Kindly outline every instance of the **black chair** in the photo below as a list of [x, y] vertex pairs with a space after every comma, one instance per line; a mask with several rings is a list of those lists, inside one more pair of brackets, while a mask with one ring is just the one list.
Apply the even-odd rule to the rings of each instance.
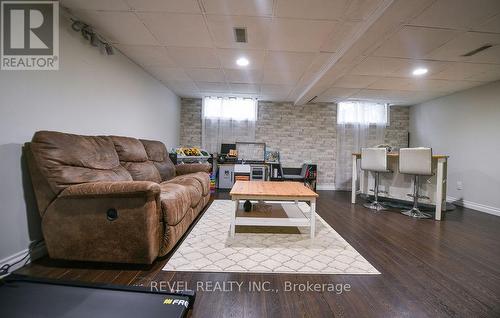
[[300, 174], [296, 174], [290, 173], [291, 171], [289, 170], [297, 170], [295, 169], [289, 169], [285, 168], [287, 173], [284, 172], [282, 167], [281, 164], [279, 166], [281, 175], [283, 180], [292, 181], [300, 181], [304, 182], [305, 181], [305, 177], [307, 170], [307, 164], [303, 164], [300, 171]]

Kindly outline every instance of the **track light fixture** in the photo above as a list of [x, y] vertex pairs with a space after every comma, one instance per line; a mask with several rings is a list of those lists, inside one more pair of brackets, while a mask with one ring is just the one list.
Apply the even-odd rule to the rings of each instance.
[[75, 32], [80, 32], [83, 38], [88, 41], [91, 45], [100, 49], [100, 51], [107, 55], [114, 55], [114, 50], [111, 44], [107, 41], [100, 35], [93, 30], [89, 25], [79, 20], [72, 19], [73, 22], [71, 27]]

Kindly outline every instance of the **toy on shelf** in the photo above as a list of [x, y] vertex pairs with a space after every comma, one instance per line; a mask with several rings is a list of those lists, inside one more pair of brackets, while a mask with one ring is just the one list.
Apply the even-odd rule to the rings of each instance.
[[171, 153], [175, 153], [177, 157], [177, 161], [180, 163], [189, 163], [198, 162], [200, 163], [207, 162], [210, 157], [211, 157], [209, 153], [205, 150], [195, 147], [180, 147], [176, 148], [172, 148]]
[[217, 173], [213, 171], [210, 174], [210, 189], [211, 193], [214, 193], [216, 189], [216, 177], [217, 179], [216, 175]]
[[279, 151], [274, 151], [266, 150], [265, 155], [265, 162], [270, 163], [279, 163], [280, 161], [280, 155]]

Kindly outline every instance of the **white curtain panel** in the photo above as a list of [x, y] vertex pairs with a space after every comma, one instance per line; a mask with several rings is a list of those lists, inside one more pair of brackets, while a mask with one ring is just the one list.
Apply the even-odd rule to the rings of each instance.
[[385, 131], [388, 121], [388, 106], [384, 104], [371, 103], [365, 102], [342, 102], [337, 105], [337, 139], [335, 181], [335, 188], [338, 190], [347, 190], [351, 188], [352, 172], [352, 152], [360, 152], [362, 147], [373, 147], [384, 143], [385, 137]]
[[205, 97], [203, 100], [202, 115], [202, 147], [211, 153], [220, 153], [221, 143], [231, 143], [247, 141], [251, 142], [255, 141], [255, 125], [257, 118], [258, 107], [257, 100], [246, 98], [222, 97]]

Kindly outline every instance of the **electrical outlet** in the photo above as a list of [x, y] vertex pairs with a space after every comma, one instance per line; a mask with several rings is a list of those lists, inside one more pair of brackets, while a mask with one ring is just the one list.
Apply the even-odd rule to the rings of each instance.
[[457, 190], [462, 190], [463, 189], [463, 185], [462, 181], [457, 181]]

